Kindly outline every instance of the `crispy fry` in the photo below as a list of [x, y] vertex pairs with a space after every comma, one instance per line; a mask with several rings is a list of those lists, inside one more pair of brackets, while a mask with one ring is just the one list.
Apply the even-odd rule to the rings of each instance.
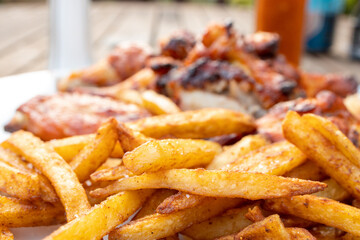
[[341, 201], [345, 200], [350, 197], [350, 194], [335, 181], [336, 180], [330, 179], [326, 179], [328, 180], [323, 181], [326, 185], [327, 183], [327, 188], [323, 190], [313, 194], [319, 197], [329, 198], [334, 200]]
[[307, 228], [318, 224], [311, 221], [291, 215], [284, 215], [286, 216], [282, 216], [281, 219], [285, 227], [296, 227]]
[[302, 196], [297, 196], [289, 198], [283, 198], [266, 200], [265, 207], [274, 211], [286, 214], [291, 214], [312, 221], [335, 227], [358, 236], [360, 236], [360, 223], [358, 220], [360, 217], [360, 210], [354, 207], [326, 198], [322, 198], [311, 195], [304, 195]]
[[156, 191], [155, 191], [143, 205], [141, 209], [135, 216], [133, 219], [134, 220], [139, 219], [148, 215], [155, 213], [155, 211], [159, 204], [166, 198], [176, 193], [177, 192], [172, 190], [166, 189], [161, 189]]
[[142, 119], [126, 124], [131, 128], [140, 132], [149, 137], [158, 138], [162, 138], [167, 136], [171, 136], [179, 138], [207, 138], [224, 135], [235, 133], [238, 134], [243, 134], [251, 132], [255, 130], [254, 120], [249, 116], [241, 113], [223, 109], [200, 109], [202, 110], [189, 111], [165, 115], [161, 115]]
[[235, 197], [255, 200], [298, 195], [316, 192], [324, 189], [326, 184], [304, 180], [287, 178], [259, 173], [235, 172], [215, 170], [193, 169], [173, 169], [164, 171], [152, 173], [145, 173], [139, 176], [135, 176], [118, 180], [117, 182], [105, 188], [92, 191], [91, 195], [95, 197], [103, 197], [125, 190], [129, 190], [167, 188], [174, 189], [194, 194], [212, 197]]
[[316, 240], [316, 238], [307, 230], [303, 228], [299, 228], [296, 227], [292, 228], [286, 228], [286, 231], [289, 233], [290, 237], [289, 239], [294, 240]]
[[268, 240], [275, 239], [282, 239], [286, 240], [290, 239], [290, 236], [280, 219], [279, 215], [275, 214], [270, 216], [259, 222], [254, 223], [251, 225], [247, 227], [237, 234], [234, 239], [237, 240], [248, 239], [255, 240], [260, 239], [258, 240], [270, 239]]
[[[56, 139], [46, 142], [46, 144], [50, 146], [67, 162], [71, 162], [71, 161], [84, 147], [95, 139], [96, 135], [94, 134], [89, 134], [87, 135], [81, 135], [69, 137], [61, 139]], [[120, 158], [122, 157], [124, 153], [119, 143], [120, 142], [117, 142], [111, 154], [111, 157], [116, 158]]]
[[211, 240], [222, 236], [236, 233], [240, 231], [252, 223], [252, 222], [245, 217], [245, 215], [249, 209], [255, 205], [246, 205], [240, 208], [231, 209], [222, 214], [223, 215], [213, 217], [207, 220], [197, 224], [195, 224], [181, 232], [183, 234], [195, 240]]
[[163, 95], [161, 95], [155, 92], [150, 90], [147, 90], [141, 93], [141, 94], [143, 106], [150, 112], [155, 115], [167, 114], [171, 114], [180, 112], [180, 110], [178, 106], [171, 100], [167, 97]]
[[175, 168], [188, 168], [207, 165], [213, 159], [215, 155], [221, 152], [221, 146], [214, 142], [202, 140], [180, 139], [166, 139], [162, 140], [156, 140], [147, 142], [132, 151], [125, 154], [123, 158], [123, 162], [127, 169], [136, 174], [140, 174], [146, 172], [152, 172]]
[[44, 226], [62, 223], [65, 222], [64, 208], [59, 204], [54, 204], [42, 202], [31, 202], [3, 196], [0, 196], [0, 224], [9, 227], [25, 227]]
[[[298, 147], [312, 160], [318, 164], [324, 171], [341, 185], [345, 189], [350, 193], [360, 199], [360, 193], [358, 190], [358, 184], [360, 180], [360, 169], [341, 152], [338, 147], [333, 145], [329, 139], [319, 131], [313, 128], [313, 126], [308, 122], [309, 117], [303, 118], [307, 115], [300, 117], [296, 112], [288, 112], [288, 113], [283, 123], [283, 128], [284, 136]], [[345, 149], [347, 145], [343, 145], [340, 149]], [[313, 116], [312, 118], [321, 118], [319, 117]], [[333, 134], [340, 134], [337, 132], [333, 132]]]
[[121, 145], [125, 152], [131, 151], [137, 147], [148, 141], [152, 140], [154, 139], [145, 136], [139, 132], [133, 130], [129, 128], [124, 124], [119, 122], [118, 127], [118, 133], [119, 141]]
[[100, 167], [95, 170], [98, 171], [99, 171], [112, 168], [119, 166], [122, 164], [122, 159], [116, 158], [108, 158]]
[[157, 207], [156, 212], [166, 214], [178, 211], [184, 209], [195, 207], [198, 205], [203, 203], [203, 202], [208, 198], [203, 196], [185, 193], [183, 192], [178, 192], [178, 193], [167, 198]]
[[93, 142], [87, 144], [74, 158], [70, 163], [71, 168], [73, 169], [78, 178], [80, 182], [87, 180], [94, 171], [102, 164], [107, 160], [111, 153], [116, 143], [117, 139], [117, 121], [114, 119], [110, 119], [101, 125]]
[[254, 207], [248, 209], [248, 211], [245, 215], [246, 218], [253, 222], [256, 222], [264, 220], [265, 217], [264, 216], [262, 212], [262, 211], [258, 205], [257, 205], [253, 206]]
[[0, 226], [0, 240], [13, 240], [14, 238], [13, 234], [12, 234], [8, 228], [4, 226]]
[[100, 170], [95, 172], [90, 175], [91, 180], [95, 182], [108, 181], [117, 180], [123, 178], [129, 177], [134, 175], [132, 172], [127, 169], [126, 168], [124, 165], [120, 165], [118, 166], [117, 166], [107, 169]]
[[100, 239], [118, 225], [122, 223], [134, 213], [146, 200], [152, 193], [152, 190], [141, 190], [139, 191], [130, 191], [117, 194], [106, 199], [106, 200], [90, 209], [88, 212], [68, 223], [64, 225], [43, 240], [68, 239]]
[[[241, 171], [265, 173], [265, 174], [282, 175], [306, 161], [306, 156], [298, 149], [293, 145], [285, 141], [265, 146], [241, 157], [231, 164], [222, 168], [225, 170], [237, 170]], [[166, 201], [158, 207], [157, 212], [162, 213], [169, 213], [190, 207], [196, 206], [196, 205], [201, 203], [204, 197], [202, 196], [197, 196], [184, 193], [179, 195], [171, 204], [170, 201]]]
[[268, 142], [263, 136], [259, 135], [249, 135], [251, 136], [246, 136], [244, 137], [239, 141], [235, 144], [227, 148], [221, 153], [216, 156], [213, 160], [206, 168], [210, 170], [219, 169], [235, 161], [240, 157], [250, 152], [268, 144]]
[[81, 185], [75, 174], [70, 167], [53, 149], [49, 148], [46, 144], [29, 132], [19, 131], [12, 134], [6, 142], [12, 149], [14, 149], [23, 156], [38, 169], [49, 179], [65, 208], [68, 221], [69, 221], [80, 215], [91, 207], [87, 199], [84, 188]]
[[245, 200], [239, 199], [232, 199], [222, 198], [216, 199], [210, 198], [205, 200], [203, 204], [197, 207], [169, 214], [153, 214], [129, 223], [109, 233], [109, 240], [120, 240], [125, 239], [129, 240], [148, 239], [148, 240], [161, 238], [174, 235], [195, 223], [201, 222], [211, 217], [219, 214], [226, 210], [234, 207]]
[[326, 179], [327, 176], [321, 168], [315, 163], [311, 161], [306, 161], [305, 163], [284, 174], [285, 177], [289, 177], [303, 179], [311, 180], [316, 181], [320, 181]]

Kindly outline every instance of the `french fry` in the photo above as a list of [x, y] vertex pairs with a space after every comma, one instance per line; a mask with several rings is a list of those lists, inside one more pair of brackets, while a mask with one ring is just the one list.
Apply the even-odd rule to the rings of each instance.
[[92, 173], [102, 164], [107, 160], [111, 153], [116, 143], [117, 139], [117, 121], [112, 118], [106, 122], [101, 125], [93, 142], [87, 144], [74, 158], [70, 163], [71, 167], [77, 176], [80, 182], [83, 182], [89, 178], [91, 173]]
[[126, 127], [126, 125], [122, 123], [118, 123], [118, 133], [119, 141], [121, 145], [125, 152], [131, 151], [144, 143], [154, 139], [145, 136], [139, 132]]
[[163, 200], [172, 195], [176, 193], [177, 192], [172, 190], [166, 189], [162, 189], [155, 191], [143, 205], [141, 209], [135, 216], [133, 219], [134, 220], [139, 219], [148, 215], [155, 213], [155, 211], [158, 206]]
[[13, 240], [14, 238], [14, 236], [7, 227], [3, 226], [0, 226], [0, 240]]
[[[95, 139], [96, 135], [94, 134], [89, 134], [87, 135], [81, 135], [69, 137], [61, 139], [56, 139], [46, 142], [46, 144], [50, 146], [67, 162], [71, 162], [71, 161], [84, 147]], [[111, 155], [112, 158], [120, 158], [122, 157], [124, 153], [118, 141], [115, 146]]]
[[30, 174], [17, 169], [1, 161], [0, 162], [0, 190], [5, 193], [11, 196], [26, 200], [32, 200], [41, 198], [41, 191], [39, 182], [38, 175]]
[[146, 239], [150, 240], [153, 239], [159, 239], [164, 237], [171, 236], [181, 231], [195, 223], [201, 222], [209, 218], [219, 214], [226, 210], [234, 207], [243, 202], [245, 200], [239, 199], [234, 199], [220, 198], [216, 199], [212, 198], [207, 198], [203, 204], [195, 208], [186, 209], [184, 210], [169, 214], [160, 214], [156, 213], [129, 223], [121, 227], [110, 232], [109, 237], [110, 240], [120, 240], [125, 239], [129, 240]]
[[258, 205], [256, 205], [248, 209], [248, 211], [245, 215], [246, 218], [253, 222], [256, 222], [264, 220], [265, 218], [262, 212], [262, 211]]
[[275, 214], [268, 217], [261, 221], [252, 224], [244, 229], [236, 235], [234, 239], [236, 240], [249, 239], [253, 240], [262, 239], [282, 239], [286, 240], [290, 239], [290, 236], [280, 219], [279, 215]]
[[65, 218], [64, 209], [60, 204], [54, 204], [42, 202], [31, 202], [3, 196], [0, 196], [0, 224], [5, 226], [14, 228], [21, 227], [25, 227], [44, 226], [57, 224], [65, 222]]
[[123, 160], [125, 167], [135, 174], [140, 174], [146, 172], [155, 172], [157, 171], [175, 168], [189, 168], [199, 166], [204, 166], [210, 163], [214, 156], [220, 152], [221, 152], [221, 146], [214, 142], [202, 140], [182, 139], [165, 139], [163, 140], [155, 140], [147, 142], [138, 147], [132, 151], [125, 154]]
[[136, 90], [130, 89], [122, 89], [117, 92], [116, 97], [117, 99], [122, 101], [128, 103], [134, 104], [144, 108], [142, 97], [140, 92]]
[[[360, 169], [342, 153], [339, 149], [346, 148], [345, 144], [340, 148], [334, 146], [328, 138], [319, 131], [313, 128], [313, 126], [308, 122], [309, 117], [303, 118], [307, 115], [300, 117], [296, 112], [288, 112], [283, 123], [283, 130], [285, 138], [296, 145], [300, 149], [313, 161], [317, 163], [324, 171], [341, 185], [345, 189], [355, 197], [360, 198], [360, 191], [358, 191], [358, 184], [360, 180]], [[319, 117], [313, 116], [313, 118], [321, 118]], [[337, 132], [333, 132], [333, 134], [338, 134]]]
[[321, 191], [314, 193], [313, 195], [320, 197], [327, 198], [339, 201], [343, 201], [350, 197], [350, 194], [335, 181], [336, 180], [330, 179], [326, 179], [328, 180], [323, 181], [327, 186], [327, 188]]
[[[52, 185], [50, 184], [49, 180], [40, 173], [37, 172], [33, 169], [29, 167], [27, 163], [23, 161], [19, 156], [7, 149], [2, 148], [4, 147], [0, 147], [0, 161], [12, 166], [25, 174], [29, 175], [29, 178], [33, 179], [37, 179], [38, 182], [35, 188], [40, 190], [40, 196], [44, 201], [49, 202], [56, 202], [59, 200]], [[25, 189], [31, 190], [28, 183], [24, 185], [15, 185], [20, 189]], [[17, 196], [20, 198], [22, 197]]]
[[123, 192], [108, 198], [99, 204], [91, 208], [88, 212], [68, 223], [62, 226], [44, 239], [44, 240], [69, 239], [100, 239], [107, 234], [107, 233], [118, 225], [122, 223], [132, 215], [146, 200], [153, 192], [152, 190], [141, 190], [139, 191], [133, 191]]
[[[289, 142], [284, 141], [265, 146], [240, 157], [234, 162], [222, 168], [225, 170], [246, 172], [254, 172], [277, 175], [282, 175], [306, 161], [306, 157], [302, 152]], [[185, 193], [183, 193], [175, 199], [172, 198], [173, 202], [165, 201], [158, 206], [157, 212], [162, 213], [169, 213], [190, 207], [193, 207], [201, 203], [204, 197]]]
[[348, 233], [346, 234], [339, 239], [344, 240], [360, 240], [360, 237], [359, 236], [355, 236], [351, 234]]
[[87, 199], [85, 191], [72, 169], [53, 149], [48, 147], [46, 144], [29, 132], [21, 131], [17, 132], [13, 133], [5, 143], [25, 158], [44, 174], [50, 181], [54, 187], [65, 209], [68, 221], [69, 221], [80, 215], [91, 207]]
[[99, 171], [108, 169], [116, 167], [121, 165], [122, 163], [122, 159], [116, 158], [108, 158], [100, 167], [95, 170], [98, 171]]
[[91, 196], [98, 197], [103, 197], [125, 190], [168, 188], [199, 195], [211, 197], [216, 197], [243, 198], [253, 200], [276, 198], [284, 196], [291, 196], [312, 193], [322, 190], [326, 187], [326, 184], [319, 182], [315, 182], [304, 180], [287, 178], [259, 173], [235, 172], [215, 170], [193, 169], [172, 169], [164, 171], [152, 173], [145, 173], [139, 176], [135, 176], [128, 178], [121, 179], [105, 188], [95, 190], [91, 192]]
[[123, 165], [118, 165], [120, 166], [117, 166], [107, 169], [100, 170], [95, 172], [90, 175], [91, 180], [95, 182], [108, 181], [117, 180], [123, 178], [129, 177], [135, 175], [130, 171]]
[[252, 151], [264, 146], [268, 144], [268, 142], [263, 136], [259, 135], [251, 135], [243, 137], [240, 141], [239, 141], [233, 145], [227, 148], [221, 153], [216, 156], [215, 157], [211, 163], [207, 166], [207, 169], [210, 170], [219, 169], [236, 160], [240, 157]]
[[242, 207], [234, 209], [231, 209], [222, 214], [223, 215], [213, 217], [207, 220], [200, 223], [194, 224], [180, 233], [191, 238], [195, 240], [211, 240], [226, 235], [237, 233], [252, 223], [252, 222], [245, 217], [245, 215], [248, 211], [248, 209], [255, 206], [254, 204], [250, 205], [246, 205]]
[[285, 227], [290, 227], [288, 228], [294, 227], [307, 228], [318, 224], [311, 221], [291, 215], [284, 215], [286, 216], [281, 216], [281, 219]]
[[289, 239], [294, 240], [316, 240], [316, 238], [307, 230], [303, 228], [299, 228], [296, 227], [292, 228], [286, 228], [286, 231], [289, 233], [290, 237]]
[[223, 109], [200, 109], [202, 110], [189, 111], [171, 114], [155, 116], [142, 119], [126, 124], [132, 129], [140, 132], [149, 137], [157, 138], [162, 138], [168, 136], [172, 136], [178, 138], [207, 138], [235, 133], [238, 134], [243, 134], [251, 132], [255, 130], [254, 120], [249, 116], [241, 113]]
[[290, 214], [312, 221], [320, 223], [337, 228], [360, 237], [360, 223], [358, 220], [360, 217], [360, 209], [326, 198], [322, 198], [311, 195], [304, 195], [302, 196], [296, 196], [289, 198], [283, 198], [266, 200], [265, 207], [270, 210], [286, 214]]
[[311, 161], [306, 161], [305, 163], [299, 166], [284, 174], [285, 177], [304, 179], [316, 181], [320, 181], [326, 179], [327, 176], [321, 168], [313, 162]]
[[178, 193], [171, 196], [167, 198], [160, 204], [159, 205], [156, 210], [157, 213], [167, 214], [175, 212], [181, 210], [195, 207], [198, 205], [203, 203], [203, 202], [208, 198], [203, 196], [185, 193], [183, 192], [178, 192]]
[[141, 94], [143, 105], [147, 110], [155, 115], [167, 114], [171, 114], [180, 112], [180, 110], [178, 106], [171, 100], [167, 97], [150, 90], [147, 90], [141, 93]]

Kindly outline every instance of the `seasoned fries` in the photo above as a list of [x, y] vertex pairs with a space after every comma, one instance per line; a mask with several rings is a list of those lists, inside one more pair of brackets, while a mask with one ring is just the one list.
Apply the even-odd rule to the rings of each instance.
[[116, 143], [117, 139], [117, 122], [114, 118], [110, 120], [101, 125], [94, 140], [85, 146], [74, 158], [70, 163], [71, 168], [73, 169], [78, 178], [80, 182], [87, 180], [90, 176], [90, 174], [96, 170], [99, 166], [107, 160], [111, 153]]
[[[67, 220], [69, 221], [73, 219], [90, 209], [90, 205], [87, 199], [84, 188], [81, 185], [75, 174], [70, 167], [57, 153], [38, 138], [32, 135], [31, 133], [23, 131], [18, 131], [10, 136], [10, 137], [6, 142], [11, 148], [16, 150], [44, 174], [54, 186], [55, 190], [64, 206], [66, 213]], [[66, 179], [66, 181], [62, 180]]]
[[152, 172], [175, 168], [189, 168], [199, 166], [205, 166], [211, 162], [215, 155], [221, 152], [221, 146], [214, 142], [202, 140], [178, 139], [167, 139], [163, 140], [156, 140], [147, 142], [132, 151], [125, 154], [123, 160], [124, 166], [135, 174], [140, 174], [146, 172]]
[[167, 114], [171, 114], [180, 112], [180, 110], [178, 106], [171, 100], [163, 95], [161, 95], [153, 91], [149, 90], [142, 92], [141, 97], [142, 97], [143, 105], [146, 109], [155, 115]]
[[180, 138], [207, 138], [235, 133], [238, 134], [243, 134], [251, 132], [255, 130], [254, 120], [249, 116], [241, 113], [223, 109], [201, 109], [203, 110], [189, 111], [165, 115], [161, 115], [138, 120], [132, 123], [128, 123], [127, 125], [134, 130], [139, 131], [148, 137], [159, 138], [170, 136]]
[[44, 240], [67, 239], [100, 239], [115, 227], [123, 222], [141, 207], [144, 201], [152, 194], [153, 190], [141, 190], [139, 191], [130, 191], [117, 194], [108, 198], [101, 203], [95, 206], [83, 215], [64, 225], [47, 237]]
[[55, 204], [40, 202], [32, 202], [11, 198], [3, 196], [0, 196], [0, 224], [9, 227], [25, 227], [44, 226], [57, 224], [65, 222], [65, 218], [64, 209], [60, 204]]
[[[355, 163], [355, 157], [351, 157], [352, 160], [349, 159], [350, 153], [344, 155], [343, 152], [347, 147], [351, 148], [348, 141], [342, 142], [337, 140], [346, 136], [337, 137], [335, 142], [336, 143], [335, 147], [331, 142], [330, 135], [342, 135], [329, 121], [319, 120], [320, 118], [314, 115], [305, 115], [301, 118], [296, 112], [289, 112], [286, 117], [283, 123], [283, 129], [285, 137], [291, 142], [301, 149], [311, 160], [315, 162], [330, 176], [335, 180], [350, 193], [356, 197], [360, 198], [360, 193], [358, 190], [358, 184], [360, 180], [360, 169]], [[331, 132], [324, 135], [319, 129], [326, 128], [324, 127], [319, 127], [315, 129], [313, 124], [309, 123], [308, 119], [319, 119], [318, 124], [333, 126], [326, 129]], [[354, 150], [354, 154], [359, 150]]]
[[330, 226], [335, 227], [360, 237], [360, 223], [358, 220], [360, 217], [360, 209], [326, 198], [321, 198], [316, 196], [308, 195], [304, 195], [302, 196], [297, 196], [289, 198], [285, 198], [266, 200], [265, 207], [271, 210], [279, 212], [286, 214], [291, 214], [312, 221], [324, 224]]
[[135, 175], [130, 171], [123, 165], [119, 165], [111, 168], [100, 170], [97, 171], [90, 175], [91, 180], [95, 182], [104, 181], [109, 181], [116, 180]]
[[124, 124], [120, 123], [118, 125], [118, 133], [119, 141], [121, 145], [125, 152], [131, 151], [142, 144], [153, 139], [145, 136], [139, 132], [131, 129], [127, 127]]
[[243, 198], [255, 200], [281, 197], [284, 196], [291, 196], [311, 193], [319, 191], [325, 188], [327, 184], [297, 179], [286, 178], [258, 173], [232, 172], [228, 171], [196, 169], [197, 170], [183, 169], [173, 169], [165, 171], [153, 173], [146, 173], [142, 175], [122, 179], [104, 189], [98, 189], [90, 193], [95, 197], [102, 197], [116, 193], [124, 190], [128, 190], [164, 188], [168, 188], [204, 196], [215, 197], [232, 197]]

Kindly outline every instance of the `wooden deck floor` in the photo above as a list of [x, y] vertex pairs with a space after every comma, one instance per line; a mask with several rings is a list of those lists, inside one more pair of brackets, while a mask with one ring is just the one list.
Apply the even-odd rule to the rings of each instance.
[[[116, 43], [134, 41], [141, 42], [156, 46], [158, 39], [167, 35], [177, 29], [184, 28], [199, 34], [203, 31], [206, 25], [213, 21], [221, 21], [227, 19], [232, 19], [237, 29], [245, 34], [254, 31], [253, 8], [241, 8], [236, 6], [203, 4], [160, 3], [138, 2], [92, 2], [90, 13], [91, 41], [92, 57], [94, 61], [106, 55]], [[15, 3], [13, 4], [0, 4], [0, 76], [15, 74], [31, 71], [46, 69], [48, 60], [49, 46], [49, 15], [48, 6], [44, 3]], [[316, 72], [337, 72], [352, 73], [360, 79], [360, 67], [359, 63], [352, 62], [346, 59], [352, 28], [352, 18], [341, 17], [337, 25], [335, 42], [331, 55], [305, 55], [302, 64], [304, 70]]]

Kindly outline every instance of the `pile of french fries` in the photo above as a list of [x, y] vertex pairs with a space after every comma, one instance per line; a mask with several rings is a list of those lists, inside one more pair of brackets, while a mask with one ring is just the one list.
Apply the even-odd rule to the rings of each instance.
[[[110, 239], [208, 239], [360, 239], [360, 152], [346, 136], [331, 122], [319, 116], [307, 114], [301, 116], [294, 112], [289, 111], [282, 125], [285, 141], [270, 143], [262, 136], [254, 133], [256, 129], [253, 118], [241, 113], [223, 109], [206, 109], [182, 112], [172, 106], [170, 113], [164, 110], [173, 104], [164, 98], [149, 105], [159, 115], [127, 123], [119, 123], [114, 119], [110, 119], [101, 125], [97, 133], [44, 142], [29, 132], [19, 131], [14, 133], [0, 145], [0, 203], [0, 239], [14, 239], [8, 228], [43, 226], [57, 224], [64, 224], [44, 239], [100, 239], [107, 235]], [[230, 146], [223, 147], [210, 138], [230, 134], [242, 135], [241, 140]], [[141, 99], [141, 104], [145, 103], [151, 93], [146, 93]]]

